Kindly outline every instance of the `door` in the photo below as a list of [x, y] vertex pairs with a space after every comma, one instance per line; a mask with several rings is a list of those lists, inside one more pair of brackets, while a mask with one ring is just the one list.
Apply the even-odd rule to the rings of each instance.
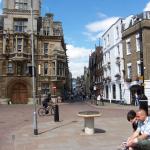
[[24, 84], [20, 83], [18, 83], [13, 86], [11, 94], [12, 94], [11, 99], [13, 104], [27, 104], [28, 100], [27, 88]]

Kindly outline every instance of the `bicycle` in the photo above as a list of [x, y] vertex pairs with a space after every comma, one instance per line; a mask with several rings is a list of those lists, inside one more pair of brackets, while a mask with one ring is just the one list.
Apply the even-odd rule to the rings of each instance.
[[50, 115], [54, 115], [54, 106], [52, 105], [48, 105], [48, 107], [47, 108], [43, 107], [43, 106], [38, 109], [38, 115], [40, 116], [44, 116], [48, 115], [46, 116]]

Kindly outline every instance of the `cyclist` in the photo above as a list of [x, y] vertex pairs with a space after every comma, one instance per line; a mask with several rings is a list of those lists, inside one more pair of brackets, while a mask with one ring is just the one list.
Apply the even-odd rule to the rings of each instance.
[[49, 92], [48, 94], [45, 99], [44, 99], [42, 103], [44, 108], [46, 109], [48, 106], [49, 101], [50, 103], [51, 98], [51, 94]]

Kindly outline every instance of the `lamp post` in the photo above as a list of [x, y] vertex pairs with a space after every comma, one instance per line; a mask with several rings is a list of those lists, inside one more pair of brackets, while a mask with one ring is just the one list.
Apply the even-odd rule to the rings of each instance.
[[33, 33], [34, 35], [33, 30], [33, 0], [31, 0], [31, 40], [32, 46], [31, 44], [32, 48], [32, 86], [33, 90], [32, 88], [33, 103], [34, 107], [33, 118], [33, 123], [34, 135], [38, 135], [37, 119], [36, 105], [35, 92], [35, 70], [34, 55], [34, 39], [33, 35], [34, 37]]

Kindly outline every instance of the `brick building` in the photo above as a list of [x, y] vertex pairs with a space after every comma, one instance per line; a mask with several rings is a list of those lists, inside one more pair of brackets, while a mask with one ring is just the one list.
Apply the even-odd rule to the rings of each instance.
[[150, 58], [149, 60], [150, 54], [150, 50], [149, 52], [150, 47], [149, 42], [150, 44], [150, 12], [144, 12], [138, 15], [130, 16], [126, 19], [126, 22], [123, 27], [122, 39], [124, 56], [124, 63], [125, 71], [124, 69], [125, 77], [125, 96], [124, 98], [128, 100], [128, 103], [133, 103], [134, 105], [134, 96], [136, 92], [140, 94], [141, 90], [142, 90], [142, 86], [144, 86], [145, 95], [150, 99], [150, 88], [149, 90], [150, 84]]

